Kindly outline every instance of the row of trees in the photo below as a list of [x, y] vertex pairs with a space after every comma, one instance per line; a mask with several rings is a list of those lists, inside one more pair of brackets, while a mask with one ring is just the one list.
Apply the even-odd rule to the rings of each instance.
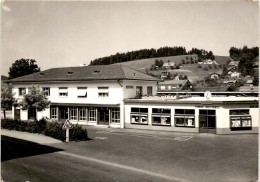
[[124, 62], [141, 59], [152, 58], [164, 57], [171, 56], [185, 55], [196, 54], [198, 53], [200, 61], [201, 60], [213, 58], [214, 60], [214, 56], [212, 52], [212, 51], [207, 52], [207, 51], [201, 49], [193, 48], [191, 51], [187, 52], [185, 47], [178, 46], [175, 47], [164, 47], [157, 49], [143, 49], [135, 51], [133, 51], [125, 53], [118, 53], [114, 55], [99, 58], [91, 61], [89, 65], [104, 65], [117, 63]]

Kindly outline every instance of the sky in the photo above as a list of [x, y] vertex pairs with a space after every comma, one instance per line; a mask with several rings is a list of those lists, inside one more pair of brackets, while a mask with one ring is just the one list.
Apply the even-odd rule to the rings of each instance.
[[8, 76], [9, 67], [17, 60], [22, 58], [31, 59], [35, 59], [41, 70], [57, 67], [78, 66], [83, 63], [88, 65], [93, 59], [118, 53], [147, 48], [158, 48], [166, 46], [185, 46], [187, 51], [194, 47], [207, 50], [211, 50], [216, 55], [228, 56], [230, 47], [242, 47], [246, 44], [248, 47], [259, 46], [259, 40], [258, 38], [259, 10], [257, 2], [249, 1], [198, 1], [194, 2], [188, 1], [135, 1], [131, 2], [123, 1], [108, 2], [102, 1], [57, 1], [53, 2], [49, 1], [5, 1], [2, 6], [1, 11], [1, 74]]

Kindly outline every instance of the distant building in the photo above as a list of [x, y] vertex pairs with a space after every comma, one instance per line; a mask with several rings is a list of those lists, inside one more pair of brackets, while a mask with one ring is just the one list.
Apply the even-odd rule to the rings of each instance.
[[1, 76], [1, 87], [3, 87], [5, 85], [7, 84], [3, 82], [9, 79], [7, 78], [9, 77], [2, 75]]
[[218, 65], [218, 64], [215, 60], [208, 59], [206, 60], [205, 61], [204, 59], [203, 64], [208, 64], [209, 65], [214, 64]]
[[165, 81], [158, 84], [157, 91], [160, 92], [174, 92], [187, 90], [187, 91], [191, 90], [192, 86], [191, 82], [188, 80], [168, 80], [170, 81]]
[[161, 77], [161, 79], [163, 79], [167, 78], [170, 74], [170, 72], [165, 71], [167, 72], [162, 72]]
[[168, 62], [163, 64], [163, 68], [168, 69], [176, 68], [175, 67], [175, 63], [173, 62]]
[[229, 64], [228, 65], [229, 67], [232, 66], [238, 67], [239, 61], [234, 61], [233, 59], [229, 59], [231, 60]]
[[210, 73], [210, 78], [213, 79], [218, 79], [220, 76], [220, 74], [216, 73], [212, 73], [211, 75]]
[[222, 84], [225, 86], [232, 86], [236, 84], [238, 82], [235, 80], [224, 80]]
[[248, 79], [245, 84], [245, 86], [247, 86], [252, 87], [253, 85], [253, 79]]
[[231, 78], [239, 78], [241, 74], [242, 73], [240, 73], [236, 71], [229, 71], [228, 74]]

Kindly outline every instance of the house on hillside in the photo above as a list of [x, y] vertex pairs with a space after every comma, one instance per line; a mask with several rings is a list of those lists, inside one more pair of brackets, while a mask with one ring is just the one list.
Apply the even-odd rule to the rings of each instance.
[[162, 72], [161, 77], [162, 81], [163, 80], [168, 77], [169, 77], [170, 73], [171, 72], [166, 71]]
[[234, 61], [233, 59], [229, 59], [232, 61], [229, 62], [228, 67], [234, 67], [232, 66], [238, 67], [239, 61]]
[[237, 80], [224, 80], [222, 83], [223, 86], [234, 86], [237, 82]]
[[192, 89], [192, 85], [190, 81], [188, 80], [170, 80], [168, 81], [160, 82], [157, 87], [157, 91], [160, 92], [171, 92], [186, 91], [190, 91]]
[[218, 65], [218, 64], [215, 60], [207, 59], [203, 61], [203, 64], [211, 65], [212, 64]]
[[23, 94], [30, 92], [29, 87], [33, 84], [38, 85], [43, 90], [47, 91], [47, 96], [51, 103], [50, 107], [41, 112], [37, 112], [34, 110], [21, 110], [20, 107], [13, 107], [13, 118], [23, 120], [27, 120], [36, 115], [38, 120], [45, 117], [55, 120], [63, 121], [69, 119], [73, 124], [96, 125], [108, 125], [112, 127], [119, 127], [124, 128], [124, 104], [123, 100], [127, 98], [134, 98], [141, 95], [155, 95], [157, 83], [161, 80], [158, 79], [125, 66], [124, 65], [112, 65], [87, 66], [83, 67], [73, 67], [55, 68], [16, 78], [8, 81], [8, 82], [13, 84], [14, 97], [19, 101], [23, 98]]
[[236, 71], [230, 70], [232, 71], [228, 71], [228, 73], [229, 77], [234, 78], [239, 78], [241, 74], [242, 73], [240, 73]]
[[253, 85], [253, 79], [248, 79], [244, 85], [245, 86], [252, 87]]
[[172, 69], [176, 67], [174, 66], [176, 66], [174, 62], [166, 62], [168, 63], [164, 63], [162, 67], [165, 69]]
[[216, 79], [220, 78], [221, 75], [217, 73], [213, 72], [215, 73], [212, 73], [209, 75], [210, 79]]

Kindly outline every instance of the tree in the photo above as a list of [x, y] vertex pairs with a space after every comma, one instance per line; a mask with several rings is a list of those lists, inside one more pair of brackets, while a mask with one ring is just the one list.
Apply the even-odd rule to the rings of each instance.
[[11, 110], [12, 108], [12, 106], [15, 101], [14, 96], [13, 98], [14, 94], [12, 92], [12, 85], [6, 85], [1, 88], [1, 107], [4, 113], [4, 119], [6, 119], [6, 110]]
[[47, 99], [46, 94], [44, 91], [39, 88], [39, 86], [31, 85], [33, 86], [29, 87], [29, 93], [24, 95], [24, 97], [22, 101], [18, 104], [22, 107], [22, 110], [32, 110], [34, 114], [33, 114], [35, 121], [36, 119], [36, 111], [42, 111], [49, 107], [50, 103], [51, 102]]
[[40, 69], [36, 63], [37, 62], [33, 59], [19, 59], [21, 60], [16, 60], [9, 69], [9, 79], [11, 79], [22, 76], [34, 73], [40, 71]]

